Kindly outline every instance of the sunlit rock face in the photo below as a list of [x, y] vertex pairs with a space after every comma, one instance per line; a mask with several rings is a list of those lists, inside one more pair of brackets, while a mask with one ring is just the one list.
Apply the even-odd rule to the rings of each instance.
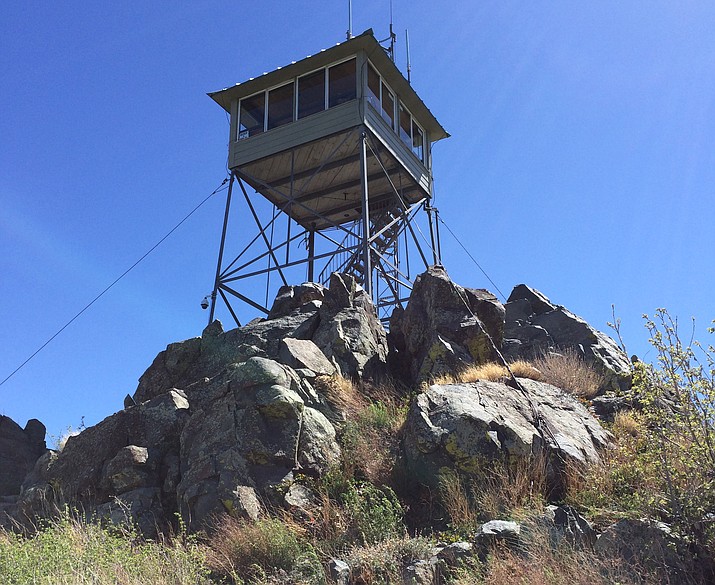
[[506, 357], [512, 359], [528, 359], [545, 355], [552, 351], [573, 351], [596, 369], [604, 378], [599, 392], [627, 390], [631, 387], [631, 364], [626, 354], [621, 350], [613, 339], [592, 327], [585, 321], [565, 308], [554, 304], [540, 292], [525, 285], [521, 284], [514, 288], [505, 305], [506, 310], [503, 351]]

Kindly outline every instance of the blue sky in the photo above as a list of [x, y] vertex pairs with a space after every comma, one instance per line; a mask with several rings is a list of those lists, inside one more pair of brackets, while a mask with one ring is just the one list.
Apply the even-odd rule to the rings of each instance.
[[[444, 219], [503, 292], [524, 281], [604, 330], [614, 303], [631, 354], [649, 351], [640, 315], [665, 306], [687, 326], [695, 316], [701, 333], [713, 317], [715, 184], [715, 4], [709, 2], [465, 2], [393, 0], [398, 64], [404, 69], [404, 28], [410, 31], [413, 86], [452, 136], [434, 148], [436, 202]], [[286, 64], [345, 39], [348, 2], [94, 2], [13, 2], [4, 7], [0, 31], [0, 380], [10, 373], [219, 185], [226, 175], [228, 128], [224, 112], [205, 94]], [[167, 344], [200, 334], [208, 316], [198, 305], [212, 287], [224, 202], [223, 193], [214, 196], [151, 255], [0, 388], [0, 412], [23, 424], [34, 416], [45, 423], [52, 438], [69, 427], [94, 424], [122, 407], [123, 396], [135, 390], [138, 378]], [[466, 286], [492, 288], [448, 233], [443, 230], [443, 259], [453, 279]], [[355, 34], [372, 27], [378, 37], [386, 37], [390, 2], [353, 0]]]

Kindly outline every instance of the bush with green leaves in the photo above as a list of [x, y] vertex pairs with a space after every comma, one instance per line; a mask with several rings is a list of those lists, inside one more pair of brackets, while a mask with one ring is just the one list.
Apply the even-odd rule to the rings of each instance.
[[403, 514], [403, 509], [397, 497], [392, 489], [386, 486], [379, 488], [367, 482], [350, 482], [347, 489], [340, 498], [351, 520], [351, 527], [361, 544], [373, 544], [389, 538], [399, 536], [404, 533]]
[[646, 326], [650, 333], [650, 341], [657, 353], [657, 366], [639, 370], [634, 389], [643, 406], [644, 420], [651, 436], [650, 457], [654, 460], [660, 481], [660, 489], [651, 502], [655, 511], [670, 520], [680, 532], [702, 545], [715, 544], [715, 518], [710, 518], [715, 509], [715, 347], [692, 340], [684, 344], [678, 328], [678, 322], [663, 309], [658, 309], [653, 319], [646, 318]]
[[704, 345], [692, 339], [683, 341], [677, 320], [664, 309], [658, 309], [652, 319], [645, 316], [646, 324], [657, 359], [653, 365], [638, 361], [634, 365], [630, 402], [637, 406], [633, 412], [620, 414], [612, 428], [616, 441], [613, 449], [604, 454], [604, 465], [590, 470], [578, 488], [571, 493], [574, 502], [606, 515], [647, 516], [668, 522], [680, 534], [699, 548], [715, 554], [715, 443], [715, 350], [712, 345]]

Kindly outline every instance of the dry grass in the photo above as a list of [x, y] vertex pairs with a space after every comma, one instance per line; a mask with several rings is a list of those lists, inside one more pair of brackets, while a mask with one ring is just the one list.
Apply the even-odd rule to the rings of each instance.
[[444, 473], [440, 479], [440, 500], [450, 520], [451, 527], [458, 532], [468, 531], [479, 522], [495, 519], [519, 517], [525, 515], [526, 510], [540, 510], [546, 502], [547, 482], [546, 457], [536, 455], [528, 458], [521, 458], [511, 462], [490, 462], [479, 477], [467, 479], [459, 476], [451, 470]]
[[503, 366], [493, 362], [489, 363], [469, 366], [459, 371], [460, 372], [442, 374], [433, 378], [432, 383], [438, 385], [465, 383], [469, 383], [479, 381], [503, 381], [509, 377], [507, 369]]
[[535, 360], [532, 365], [542, 374], [542, 380], [557, 387], [568, 391], [581, 398], [592, 398], [597, 395], [603, 382], [602, 377], [573, 350], [564, 350], [559, 353], [551, 353]]
[[345, 510], [325, 491], [321, 491], [318, 496], [319, 500], [318, 512], [311, 523], [309, 529], [313, 538], [321, 543], [321, 548], [329, 554], [336, 553], [334, 543], [340, 544], [345, 540], [345, 536], [349, 526], [350, 520]]
[[510, 368], [514, 376], [518, 377], [531, 379], [537, 381], [543, 381], [543, 375], [532, 363], [522, 360], [518, 360], [510, 363]]
[[630, 411], [622, 411], [615, 414], [611, 430], [614, 435], [617, 436], [629, 435], [635, 438], [639, 437], [644, 430], [644, 424]]
[[457, 473], [452, 470], [447, 470], [441, 474], [439, 482], [439, 488], [440, 500], [450, 521], [451, 527], [458, 531], [467, 530], [476, 526], [480, 516], [469, 490], [464, 481]]
[[394, 384], [388, 381], [378, 384], [363, 384], [359, 387], [351, 381], [338, 375], [326, 376], [316, 379], [315, 387], [343, 417], [344, 422], [339, 429], [339, 437], [343, 453], [343, 472], [346, 477], [366, 480], [378, 485], [390, 485], [399, 446], [400, 432], [406, 418], [407, 410], [406, 398], [403, 391]]
[[304, 530], [288, 517], [263, 519], [253, 522], [225, 516], [218, 523], [209, 540], [210, 551], [207, 557], [208, 564], [215, 573], [239, 583], [246, 581], [253, 582], [266, 582], [266, 578], [274, 574], [288, 574], [302, 568], [304, 573], [322, 574], [322, 568], [311, 546], [303, 541]]
[[591, 517], [598, 526], [603, 527], [623, 516], [647, 516], [652, 503], [659, 503], [663, 501], [664, 494], [661, 482], [662, 468], [660, 460], [651, 453], [651, 438], [636, 414], [624, 411], [618, 415], [611, 428], [615, 440], [612, 446], [601, 454], [601, 461], [581, 469], [574, 469], [569, 471], [567, 500], [578, 508], [589, 510]]
[[546, 501], [547, 485], [547, 461], [545, 456], [539, 455], [533, 455], [527, 458], [520, 458], [508, 463], [497, 463], [492, 465], [486, 470], [478, 492], [475, 491], [475, 497], [478, 508], [487, 519], [492, 519], [509, 516], [519, 516], [521, 512], [526, 509], [537, 510], [542, 509]]
[[346, 423], [340, 432], [340, 441], [343, 452], [343, 466], [346, 476], [366, 480], [377, 485], [391, 485], [393, 472], [398, 453], [402, 427], [406, 418], [407, 410], [406, 406], [394, 403], [375, 402], [369, 404]]
[[601, 558], [592, 550], [573, 547], [565, 542], [555, 546], [551, 543], [547, 530], [531, 529], [528, 534], [528, 538], [517, 551], [500, 545], [494, 548], [488, 558], [486, 565], [479, 570], [465, 570], [452, 582], [456, 585], [473, 585], [478, 582], [487, 585], [611, 585], [615, 583], [623, 585], [630, 584], [653, 585], [660, 581], [634, 575], [632, 569], [624, 562], [617, 562]]
[[314, 384], [317, 391], [325, 397], [329, 404], [345, 418], [351, 418], [363, 410], [368, 405], [368, 401], [360, 392], [357, 387], [352, 381], [337, 374], [330, 376], [320, 376], [315, 379]]
[[[510, 378], [509, 370], [504, 366], [495, 362], [488, 362], [490, 363], [469, 366], [455, 373], [445, 373], [437, 376], [432, 379], [432, 383], [438, 385], [464, 383], [468, 383], [480, 381], [502, 382]], [[541, 372], [530, 363], [522, 360], [519, 360], [509, 364], [509, 368], [516, 377], [528, 378], [539, 381], [543, 379]]]
[[402, 567], [415, 560], [429, 558], [432, 544], [427, 539], [419, 537], [396, 537], [387, 539], [375, 544], [351, 548], [345, 554], [343, 558], [351, 567], [352, 571], [350, 583], [369, 585], [391, 583], [404, 583]]
[[108, 585], [112, 584], [131, 585], [206, 585], [210, 584], [208, 567], [205, 562], [207, 551], [197, 540], [184, 534], [174, 539], [165, 538], [162, 542], [145, 541], [128, 527], [107, 527], [77, 519], [65, 511], [60, 517], [45, 524], [32, 537], [7, 533], [0, 529], [0, 583], [11, 585], [17, 584], [42, 583], [62, 585]]

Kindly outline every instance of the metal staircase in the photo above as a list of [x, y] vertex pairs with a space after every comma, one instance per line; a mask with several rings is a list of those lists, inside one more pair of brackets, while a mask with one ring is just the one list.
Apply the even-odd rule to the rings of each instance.
[[[371, 210], [369, 237], [371, 267], [375, 270], [374, 280], [379, 286], [375, 288], [375, 301], [381, 320], [389, 318], [387, 310], [400, 303], [399, 284], [399, 238], [405, 227], [405, 213], [393, 204], [392, 206], [384, 205], [380, 208]], [[345, 235], [337, 252], [319, 274], [318, 281], [326, 286], [333, 271], [354, 275], [359, 282], [364, 283], [366, 279], [363, 248], [359, 244], [363, 239], [363, 234], [351, 232]], [[356, 222], [355, 229], [362, 229], [362, 223]]]

